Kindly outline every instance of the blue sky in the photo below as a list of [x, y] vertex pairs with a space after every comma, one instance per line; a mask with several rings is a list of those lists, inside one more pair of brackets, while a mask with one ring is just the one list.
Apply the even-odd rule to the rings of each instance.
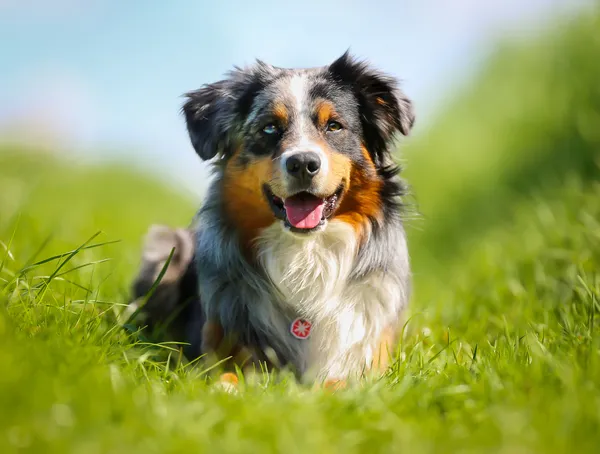
[[565, 13], [584, 1], [570, 0], [445, 0], [347, 1], [341, 2], [310, 1], [230, 0], [226, 1], [0, 0], [0, 131], [25, 123], [37, 124], [18, 140], [51, 140], [36, 129], [53, 131], [52, 140], [87, 157], [121, 159], [152, 169], [198, 193], [206, 186], [206, 170], [190, 147], [179, 111], [182, 93], [217, 79], [234, 65], [243, 65], [259, 58], [281, 67], [323, 66], [348, 49], [404, 81], [405, 91], [413, 98], [417, 109], [419, 129], [424, 127], [434, 111], [470, 75], [474, 73], [485, 54], [491, 50], [499, 35], [521, 36], [536, 31], [550, 17]]

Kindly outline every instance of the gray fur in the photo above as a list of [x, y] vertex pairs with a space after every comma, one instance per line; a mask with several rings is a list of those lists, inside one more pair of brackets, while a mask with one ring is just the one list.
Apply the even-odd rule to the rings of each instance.
[[225, 332], [234, 334], [243, 344], [252, 346], [263, 352], [269, 347], [275, 351], [280, 364], [294, 363], [290, 360], [297, 356], [298, 349], [294, 342], [290, 343], [280, 337], [279, 329], [293, 314], [279, 314], [281, 319], [274, 326], [264, 315], [273, 299], [273, 289], [263, 272], [250, 264], [245, 258], [240, 250], [237, 232], [223, 221], [221, 191], [221, 178], [217, 177], [208, 193], [206, 200], [197, 217], [197, 247], [196, 262], [198, 270], [200, 298], [207, 320], [217, 320], [222, 326]]

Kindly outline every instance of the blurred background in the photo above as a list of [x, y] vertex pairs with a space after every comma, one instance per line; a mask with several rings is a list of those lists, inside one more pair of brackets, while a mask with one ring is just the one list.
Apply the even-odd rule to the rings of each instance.
[[6, 243], [19, 223], [14, 244], [25, 257], [50, 237], [57, 250], [82, 241], [99, 229], [109, 238], [126, 242], [116, 253], [129, 271], [136, 265], [140, 238], [151, 221], [185, 226], [199, 205], [209, 174], [190, 147], [180, 111], [182, 93], [218, 79], [234, 65], [243, 65], [259, 58], [281, 67], [323, 66], [348, 49], [401, 79], [416, 107], [417, 121], [413, 136], [403, 141], [397, 157], [406, 164], [406, 176], [414, 189], [408, 221], [417, 278], [442, 276], [450, 257], [454, 260], [490, 229], [511, 221], [511, 210], [529, 196], [561, 187], [571, 172], [583, 179], [596, 179], [600, 128], [600, 22], [595, 2], [574, 0], [491, 1], [453, 0], [348, 1], [340, 4], [311, 1], [285, 3], [264, 0], [216, 2], [191, 1], [163, 2], [79, 0], [0, 0], [0, 239]]

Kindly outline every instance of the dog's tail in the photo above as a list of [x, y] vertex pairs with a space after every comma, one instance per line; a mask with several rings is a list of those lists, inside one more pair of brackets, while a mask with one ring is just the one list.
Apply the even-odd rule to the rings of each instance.
[[200, 355], [201, 334], [204, 318], [198, 291], [198, 281], [195, 262], [195, 233], [194, 229], [172, 228], [161, 225], [152, 225], [147, 232], [143, 246], [140, 267], [132, 285], [132, 299], [126, 311], [126, 318], [132, 318], [132, 322], [145, 329], [153, 340], [181, 342], [184, 346], [183, 351], [188, 360], [193, 360]]

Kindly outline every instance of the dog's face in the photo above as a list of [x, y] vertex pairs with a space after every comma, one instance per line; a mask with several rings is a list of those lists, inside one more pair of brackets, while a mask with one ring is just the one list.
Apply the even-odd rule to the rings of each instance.
[[236, 69], [226, 79], [189, 94], [184, 110], [192, 143], [198, 154], [205, 160], [218, 156], [222, 174], [225, 209], [231, 221], [244, 232], [279, 222], [295, 234], [310, 234], [324, 229], [331, 218], [337, 218], [358, 225], [364, 217], [377, 217], [381, 209], [382, 180], [379, 171], [385, 165], [390, 142], [396, 131], [407, 135], [414, 121], [411, 103], [397, 88], [395, 81], [345, 54], [328, 67], [300, 70], [276, 68], [260, 62], [248, 69]]

